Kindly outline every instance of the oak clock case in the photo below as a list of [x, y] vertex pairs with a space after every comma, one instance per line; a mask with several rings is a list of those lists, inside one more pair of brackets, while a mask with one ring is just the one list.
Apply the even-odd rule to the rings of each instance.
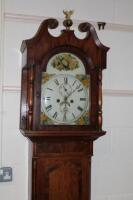
[[102, 129], [102, 71], [106, 66], [106, 55], [109, 48], [104, 46], [99, 40], [93, 26], [87, 22], [79, 24], [79, 31], [87, 33], [85, 39], [78, 39], [75, 35], [73, 30], [66, 26], [59, 36], [55, 37], [50, 34], [48, 29], [56, 29], [58, 25], [57, 19], [48, 19], [43, 21], [35, 36], [31, 39], [23, 41], [21, 48], [23, 65], [22, 72], [21, 97], [20, 124], [20, 130], [23, 135], [31, 140], [33, 144], [32, 167], [32, 189], [31, 200], [91, 200], [91, 157], [93, 154], [93, 141], [106, 133]]

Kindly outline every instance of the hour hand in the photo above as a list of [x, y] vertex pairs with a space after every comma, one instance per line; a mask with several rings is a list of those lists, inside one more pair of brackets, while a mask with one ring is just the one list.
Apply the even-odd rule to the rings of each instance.
[[64, 91], [65, 91], [67, 95], [69, 95], [68, 91], [63, 84]]
[[66, 121], [66, 111], [63, 116], [63, 121]]
[[72, 90], [70, 85], [68, 84], [61, 84], [59, 88], [59, 91], [60, 95], [64, 97], [69, 96], [69, 94], [71, 91]]

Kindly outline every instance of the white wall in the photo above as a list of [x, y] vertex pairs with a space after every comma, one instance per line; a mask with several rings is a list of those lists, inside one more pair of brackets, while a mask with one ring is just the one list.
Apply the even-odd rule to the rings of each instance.
[[104, 77], [103, 85], [104, 91], [103, 107], [104, 125], [104, 129], [107, 130], [107, 135], [96, 141], [94, 145], [94, 156], [92, 160], [92, 200], [133, 200], [133, 161], [132, 157], [133, 147], [132, 143], [133, 139], [133, 108], [132, 104], [133, 100], [133, 61], [132, 57], [133, 47], [133, 1], [131, 0], [74, 0], [25, 0], [0, 0], [1, 22], [0, 28], [1, 32], [0, 37], [0, 110], [0, 140], [1, 144], [0, 153], [0, 166], [13, 166], [13, 181], [8, 183], [0, 183], [0, 200], [28, 200], [28, 140], [22, 136], [19, 131], [19, 114], [20, 92], [21, 59], [20, 48], [22, 40], [33, 36], [37, 29], [42, 19], [46, 17], [63, 18], [62, 10], [66, 8], [75, 10], [74, 19], [79, 20], [104, 21], [108, 22], [106, 30], [101, 31], [97, 30], [99, 38], [103, 43], [111, 48], [108, 54], [108, 69], [103, 73]]

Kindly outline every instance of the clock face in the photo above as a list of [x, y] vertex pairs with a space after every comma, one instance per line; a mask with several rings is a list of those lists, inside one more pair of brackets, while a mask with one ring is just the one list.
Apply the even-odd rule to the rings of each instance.
[[[49, 75], [45, 73], [44, 76], [41, 89], [41, 122], [46, 122], [43, 124], [78, 124], [76, 123], [82, 116], [86, 116], [86, 111], [88, 111], [89, 105], [89, 95], [88, 90], [84, 83], [85, 83], [85, 80], [89, 80], [84, 78], [84, 82], [80, 81], [76, 76], [69, 75], [67, 74], [53, 75]], [[84, 74], [81, 78], [86, 77]]]

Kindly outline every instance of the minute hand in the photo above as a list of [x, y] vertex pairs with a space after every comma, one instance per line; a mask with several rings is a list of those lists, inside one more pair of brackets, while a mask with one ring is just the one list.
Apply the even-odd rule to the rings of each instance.
[[70, 94], [68, 94], [67, 98], [73, 94], [79, 87], [78, 85]]

